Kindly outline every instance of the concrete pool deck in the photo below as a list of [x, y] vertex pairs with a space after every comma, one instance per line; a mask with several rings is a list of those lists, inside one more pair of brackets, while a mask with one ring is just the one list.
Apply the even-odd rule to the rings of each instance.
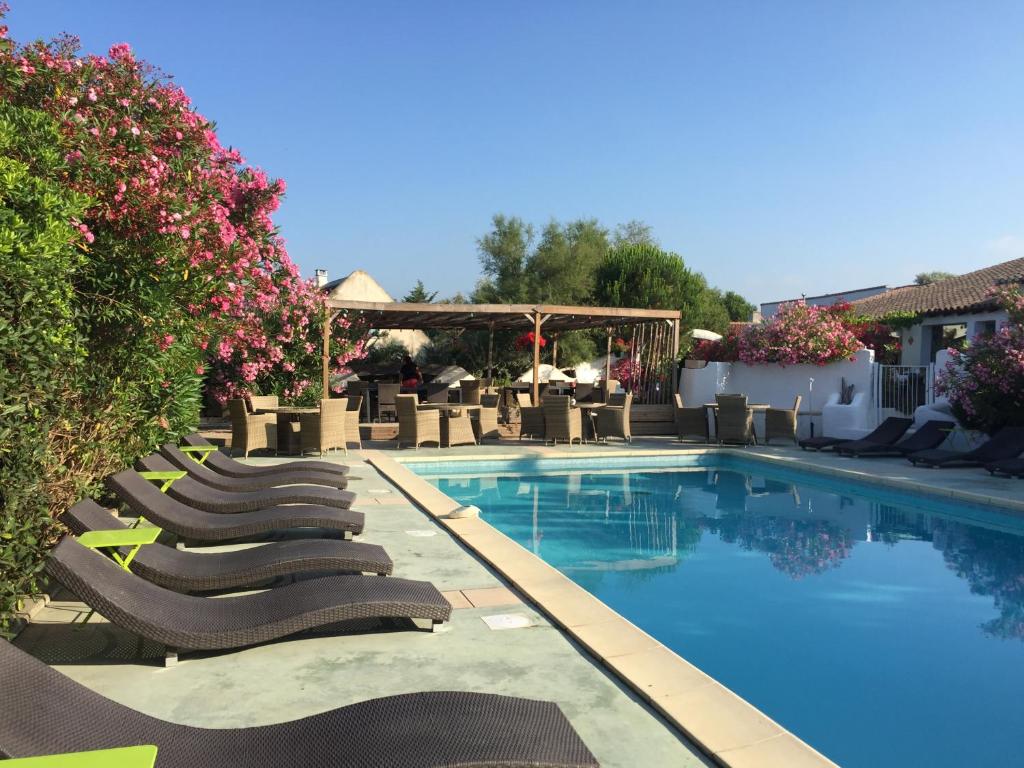
[[[828, 766], [831, 762], [482, 520], [442, 518], [457, 504], [399, 464], [404, 461], [573, 458], [704, 453], [709, 446], [684, 446], [666, 438], [643, 438], [630, 445], [554, 447], [514, 441], [449, 449], [369, 450], [331, 459], [352, 464], [358, 508], [368, 513], [364, 540], [384, 545], [396, 562], [395, 575], [432, 580], [456, 607], [450, 624], [437, 634], [409, 632], [309, 636], [232, 653], [188, 655], [177, 669], [158, 668], [162, 648], [147, 648], [129, 634], [99, 622], [72, 633], [65, 625], [83, 606], [57, 598], [19, 638], [19, 644], [81, 682], [121, 702], [169, 720], [209, 726], [252, 725], [291, 719], [374, 696], [416, 690], [483, 690], [557, 701], [603, 765], [710, 765], [703, 753], [728, 766]], [[849, 459], [779, 447], [724, 450], [795, 468], [946, 495], [1023, 511], [1022, 481], [996, 478], [979, 469], [939, 471], [914, 468], [902, 459]], [[505, 631], [489, 630], [482, 617], [513, 613], [532, 627]]]
[[[395, 576], [430, 580], [447, 595], [454, 608], [451, 621], [432, 633], [410, 630], [374, 632], [355, 625], [348, 633], [308, 635], [231, 652], [186, 654], [175, 667], [163, 668], [163, 646], [147, 643], [95, 616], [83, 629], [68, 625], [85, 614], [87, 608], [66, 592], [57, 593], [15, 640], [16, 644], [80, 683], [127, 706], [170, 721], [206, 727], [241, 727], [286, 721], [371, 698], [422, 690], [460, 690], [499, 693], [557, 702], [602, 766], [625, 768], [636, 765], [707, 766], [713, 764], [627, 688], [470, 553], [352, 451], [347, 461], [355, 478], [349, 486], [359, 495], [356, 507], [366, 513], [365, 533], [356, 539], [383, 545], [395, 562]], [[514, 615], [523, 629], [489, 630], [484, 617]], [[268, 459], [251, 458], [253, 464], [273, 463]]]

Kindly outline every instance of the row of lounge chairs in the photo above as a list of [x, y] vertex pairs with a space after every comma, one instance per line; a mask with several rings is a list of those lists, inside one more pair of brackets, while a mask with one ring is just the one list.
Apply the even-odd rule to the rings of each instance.
[[[138, 463], [145, 472], [172, 473], [177, 479], [163, 492], [137, 471], [127, 470], [108, 479], [108, 488], [136, 514], [190, 542], [215, 542], [299, 527], [320, 537], [274, 541], [236, 551], [209, 553], [183, 551], [159, 542], [140, 547], [126, 567], [123, 548], [118, 562], [68, 535], [51, 551], [46, 572], [112, 623], [175, 651], [227, 649], [261, 643], [351, 619], [429, 620], [431, 626], [449, 619], [452, 607], [433, 584], [393, 577], [393, 561], [381, 546], [339, 538], [362, 532], [364, 516], [350, 508], [356, 496], [347, 490], [348, 468], [322, 462], [294, 462], [286, 466], [250, 467], [221, 454], [197, 435], [185, 440], [208, 453], [202, 465], [171, 443]], [[0, 641], [0, 757], [22, 757], [146, 744], [156, 744], [162, 767], [209, 765], [243, 768], [290, 766], [597, 766], [594, 758], [555, 704], [487, 694], [451, 692], [409, 694], [372, 700], [288, 723], [245, 729], [203, 729], [164, 722], [116, 704], [66, 678], [4, 641]], [[73, 534], [128, 530], [128, 526], [91, 500], [83, 500], [61, 517]], [[312, 577], [252, 593], [207, 598], [200, 593], [263, 587], [282, 576]]]
[[838, 454], [857, 457], [903, 456], [913, 464], [934, 468], [943, 467], [984, 467], [994, 475], [1024, 477], [1024, 427], [1004, 427], [979, 446], [969, 451], [955, 451], [939, 448], [956, 426], [952, 421], [931, 420], [909, 436], [904, 437], [913, 422], [910, 418], [890, 417], [864, 438], [856, 440], [847, 440], [831, 437], [815, 437], [799, 441], [804, 450], [831, 450]]

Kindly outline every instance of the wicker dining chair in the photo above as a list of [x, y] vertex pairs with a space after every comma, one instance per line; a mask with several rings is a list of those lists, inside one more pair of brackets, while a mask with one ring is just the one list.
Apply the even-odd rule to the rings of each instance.
[[677, 393], [673, 396], [675, 401], [674, 410], [674, 418], [678, 439], [683, 442], [686, 437], [699, 437], [703, 443], [709, 442], [708, 418], [706, 410], [703, 406], [693, 407], [685, 407], [682, 396]]
[[525, 436], [544, 439], [545, 433], [545, 418], [543, 408], [539, 406], [533, 406], [529, 393], [516, 393], [516, 398], [520, 414], [520, 430], [519, 437], [520, 441]]
[[397, 413], [395, 405], [395, 398], [401, 391], [401, 383], [380, 383], [378, 386], [378, 420], [382, 422], [385, 412], [397, 418]]
[[444, 383], [433, 382], [426, 385], [426, 401], [429, 403], [449, 403], [449, 385]]
[[325, 399], [320, 401], [320, 409], [318, 413], [304, 413], [299, 415], [300, 433], [300, 451], [303, 455], [308, 451], [317, 451], [323, 458], [327, 451], [341, 449], [347, 454], [348, 448], [346, 439], [347, 403], [341, 399]]
[[246, 459], [250, 452], [259, 449], [266, 449], [277, 450], [277, 416], [273, 414], [254, 414], [247, 411], [245, 401], [241, 399], [233, 399], [228, 402], [230, 416], [232, 424], [232, 451], [241, 451]]
[[626, 442], [631, 442], [630, 413], [633, 396], [632, 392], [619, 395], [612, 395], [608, 404], [597, 410], [595, 417], [596, 438], [607, 442], [609, 437], [620, 437]]
[[461, 393], [461, 402], [473, 405], [479, 405], [481, 401], [481, 382], [478, 378], [474, 380], [463, 380], [459, 382]]
[[477, 439], [481, 441], [486, 438], [501, 438], [498, 419], [500, 395], [496, 394], [482, 394], [481, 399], [481, 406], [474, 421]]
[[619, 381], [613, 379], [606, 381], [602, 381], [596, 384], [593, 396], [593, 401], [607, 403], [610, 394], [614, 394], [618, 388]]
[[363, 397], [359, 395], [350, 395], [345, 398], [346, 404], [346, 438], [347, 442], [355, 442], [360, 450], [362, 450], [360, 424], [360, 419]]
[[801, 395], [796, 395], [792, 409], [785, 409], [769, 408], [765, 413], [765, 427], [764, 441], [767, 445], [774, 438], [783, 438], [797, 442], [797, 425], [798, 413], [802, 399]]
[[550, 395], [543, 400], [544, 432], [545, 441], [555, 443], [559, 440], [567, 441], [571, 445], [574, 440], [583, 441], [582, 418], [580, 409], [572, 409], [569, 396], [561, 395]]
[[595, 385], [592, 383], [577, 383], [575, 387], [575, 398], [577, 402], [591, 402], [595, 394]]
[[279, 397], [276, 395], [250, 395], [247, 399], [250, 413], [254, 413], [260, 409], [271, 408], [275, 408], [279, 407]]
[[410, 394], [398, 394], [396, 398], [396, 407], [399, 426], [399, 432], [397, 438], [397, 447], [410, 443], [417, 449], [421, 443], [432, 442], [441, 446], [440, 412], [435, 410], [419, 410], [417, 396]]
[[718, 406], [717, 430], [716, 435], [718, 443], [735, 443], [746, 445], [756, 441], [754, 434], [753, 421], [753, 411], [747, 406], [747, 396], [724, 395], [715, 395]]

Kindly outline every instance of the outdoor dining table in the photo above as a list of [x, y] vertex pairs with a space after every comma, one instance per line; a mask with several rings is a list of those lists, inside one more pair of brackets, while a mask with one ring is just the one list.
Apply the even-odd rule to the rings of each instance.
[[481, 405], [458, 403], [423, 403], [417, 407], [422, 410], [436, 410], [442, 412], [442, 416], [440, 420], [441, 436], [441, 445], [447, 447], [463, 444], [476, 444], [477, 440], [473, 430], [471, 412], [481, 410]]
[[596, 423], [595, 419], [597, 410], [604, 407], [607, 404], [600, 402], [584, 402], [582, 403], [574, 403], [571, 407], [580, 409], [586, 417], [584, 420], [585, 428], [585, 439], [590, 440], [597, 440], [597, 436]]
[[319, 407], [313, 406], [276, 406], [256, 409], [256, 413], [273, 413], [277, 415], [277, 451], [289, 454], [295, 454], [300, 452], [301, 446], [299, 416], [303, 414], [319, 413]]

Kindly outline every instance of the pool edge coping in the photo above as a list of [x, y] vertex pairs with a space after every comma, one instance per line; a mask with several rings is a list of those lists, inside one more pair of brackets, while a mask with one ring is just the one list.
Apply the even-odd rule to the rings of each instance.
[[[833, 762], [725, 686], [640, 629], [543, 560], [480, 518], [450, 518], [446, 516], [461, 505], [395, 459], [378, 450], [364, 451], [362, 457], [416, 505], [495, 570], [598, 662], [657, 712], [707, 756], [727, 768], [839, 767]], [[644, 452], [667, 455], [710, 452], [706, 449], [674, 450]], [[469, 455], [465, 459], [417, 457], [417, 461], [480, 461]], [[601, 453], [600, 457], [635, 456], [632, 452]], [[486, 460], [519, 459], [523, 456], [509, 455]]]

